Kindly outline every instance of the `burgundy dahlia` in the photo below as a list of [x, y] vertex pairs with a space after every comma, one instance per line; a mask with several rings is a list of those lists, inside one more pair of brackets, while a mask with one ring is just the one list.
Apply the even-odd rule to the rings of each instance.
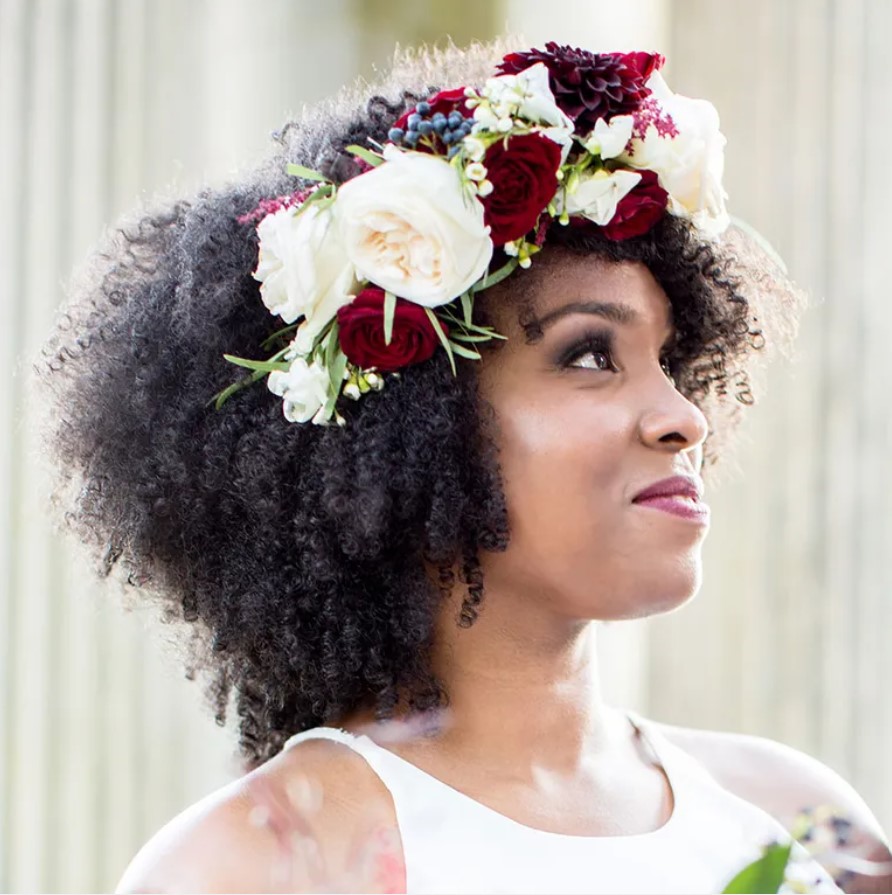
[[537, 63], [544, 63], [550, 72], [549, 82], [557, 104], [575, 123], [576, 133], [585, 134], [590, 133], [598, 119], [634, 112], [651, 92], [645, 85], [651, 73], [663, 64], [664, 59], [661, 55], [640, 52], [595, 54], [585, 50], [548, 42], [544, 50], [533, 49], [507, 55], [496, 69], [503, 74], [516, 74]]

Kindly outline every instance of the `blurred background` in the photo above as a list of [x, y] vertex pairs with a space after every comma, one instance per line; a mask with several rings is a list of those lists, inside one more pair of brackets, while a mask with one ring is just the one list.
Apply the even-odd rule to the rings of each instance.
[[496, 0], [314, 0], [0, 0], [0, 353], [7, 367], [0, 393], [0, 823], [0, 891], [110, 891], [139, 844], [179, 810], [237, 774], [233, 731], [216, 727], [158, 628], [139, 612], [124, 613], [67, 544], [52, 533], [41, 501], [25, 391], [26, 361], [45, 337], [68, 274], [117, 214], [160, 189], [182, 190], [223, 177], [265, 149], [269, 133], [303, 105], [386, 66], [396, 44], [486, 39], [506, 31], [524, 34], [528, 46], [552, 39], [597, 50], [656, 49], [668, 55], [666, 78], [675, 91], [715, 102], [728, 140], [726, 177], [731, 210], [765, 234], [812, 297], [794, 365], [772, 368], [766, 398], [749, 414], [735, 468], [711, 497], [715, 522], [705, 550], [705, 586], [693, 603], [668, 617], [607, 626], [601, 633], [606, 696], [662, 721], [770, 736], [817, 756], [855, 785], [888, 831], [892, 825], [892, 652], [887, 648], [892, 619], [892, 411], [890, 405], [889, 174], [892, 6], [887, 0]]

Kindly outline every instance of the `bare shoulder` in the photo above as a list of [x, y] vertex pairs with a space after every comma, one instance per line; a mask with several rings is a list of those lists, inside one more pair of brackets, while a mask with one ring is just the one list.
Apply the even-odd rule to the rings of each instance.
[[[343, 745], [325, 740], [310, 740], [295, 745], [258, 768], [205, 797], [169, 821], [136, 853], [116, 887], [116, 892], [226, 892], [386, 891], [377, 885], [393, 885], [393, 874], [403, 870], [392, 801], [386, 789], [362, 758]], [[379, 883], [374, 879], [387, 869], [391, 878]]]
[[[720, 785], [742, 798], [755, 804], [777, 819], [785, 828], [790, 829], [800, 811], [827, 805], [845, 814], [852, 823], [852, 836], [848, 847], [851, 853], [870, 860], [887, 862], [892, 859], [888, 839], [871, 809], [855, 789], [841, 775], [819, 760], [795, 748], [769, 738], [736, 733], [695, 729], [652, 722], [663, 735], [701, 763]], [[888, 889], [868, 887], [879, 881], [859, 877], [852, 881], [860, 886], [849, 891], [880, 892]], [[880, 885], [888, 887], [892, 877], [887, 877]]]
[[854, 820], [882, 837], [882, 830], [870, 809], [853, 787], [838, 773], [820, 761], [799, 750], [769, 738], [737, 733], [695, 729], [657, 723], [656, 727], [669, 739], [693, 756], [724, 786], [736, 794], [758, 805], [783, 822], [791, 822], [800, 810], [824, 804], [832, 805], [849, 814]]

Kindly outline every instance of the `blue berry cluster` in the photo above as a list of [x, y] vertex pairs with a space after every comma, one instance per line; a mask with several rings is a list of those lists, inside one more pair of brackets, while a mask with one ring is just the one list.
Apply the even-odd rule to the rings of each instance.
[[446, 115], [440, 112], [431, 115], [431, 105], [423, 100], [416, 107], [414, 112], [408, 116], [406, 129], [394, 127], [388, 131], [388, 139], [395, 144], [401, 144], [409, 148], [415, 148], [421, 138], [435, 136], [440, 139], [445, 146], [449, 147], [449, 157], [457, 153], [461, 139], [471, 133], [472, 120], [463, 116], [459, 111], [455, 110]]

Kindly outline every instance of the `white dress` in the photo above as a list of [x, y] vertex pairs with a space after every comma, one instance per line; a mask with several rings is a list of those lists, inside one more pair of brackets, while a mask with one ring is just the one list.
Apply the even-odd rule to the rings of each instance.
[[[521, 824], [463, 794], [366, 737], [330, 727], [318, 727], [292, 736], [284, 749], [307, 739], [324, 738], [343, 743], [363, 757], [392, 795], [403, 850], [408, 893], [660, 893], [720, 893], [740, 869], [761, 855], [763, 845], [790, 840], [782, 825], [763, 810], [720, 786], [701, 764], [634, 712], [625, 712], [670, 780], [675, 805], [670, 819], [658, 830], [636, 835], [584, 837], [543, 831]], [[797, 844], [793, 851], [801, 861], [796, 879], [805, 878], [809, 892], [840, 893], [828, 873]]]

